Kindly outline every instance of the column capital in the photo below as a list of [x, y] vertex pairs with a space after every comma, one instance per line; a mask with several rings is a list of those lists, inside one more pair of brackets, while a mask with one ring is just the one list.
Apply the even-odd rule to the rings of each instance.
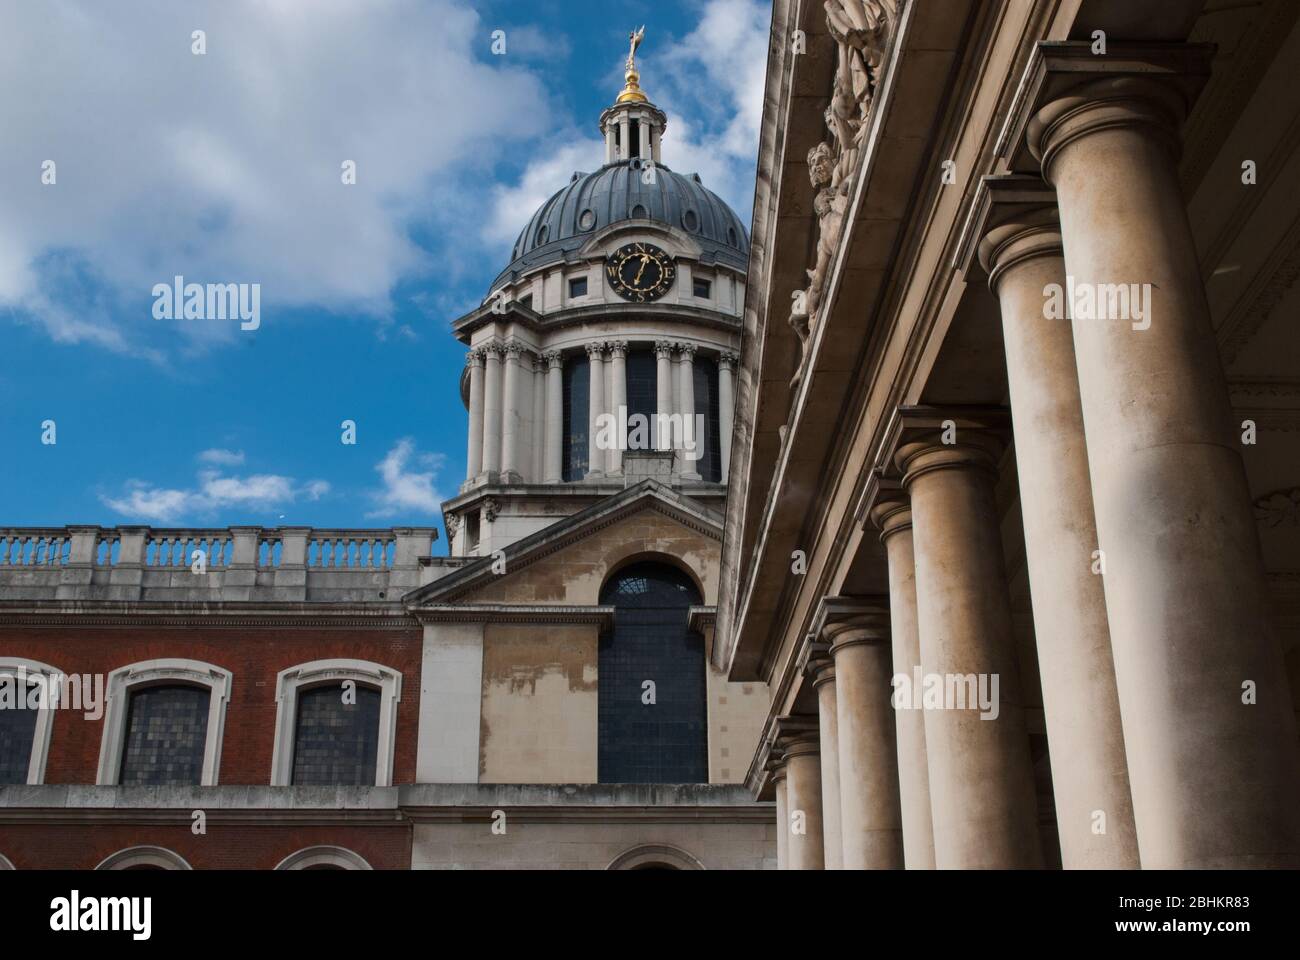
[[836, 645], [845, 646], [850, 636], [857, 638], [855, 642], [891, 641], [888, 597], [863, 596], [859, 597], [824, 597], [819, 603], [814, 616], [810, 636], [810, 642], [825, 644], [827, 654], [834, 655]]
[[603, 355], [606, 349], [606, 343], [603, 341], [593, 341], [585, 344], [585, 349], [589, 357], [593, 359], [603, 359]]
[[967, 233], [970, 245], [974, 246], [980, 264], [988, 275], [990, 288], [996, 295], [998, 283], [1003, 273], [1020, 263], [1040, 257], [1064, 257], [1054, 189], [1039, 177], [1030, 175], [983, 176], [978, 188], [973, 213]]
[[505, 346], [501, 341], [493, 340], [484, 344], [478, 349], [485, 359], [495, 359], [500, 360], [503, 356], [505, 352]]
[[902, 486], [906, 491], [917, 476], [935, 469], [953, 467], [982, 468], [996, 474], [998, 461], [1011, 440], [1010, 414], [1003, 408], [966, 406], [933, 407], [929, 406], [897, 407], [888, 430], [884, 449], [892, 452], [893, 466], [903, 475]]
[[1010, 160], [1013, 170], [1030, 170], [1040, 161], [1045, 178], [1051, 181], [1051, 162], [1056, 151], [1067, 142], [1092, 131], [1124, 125], [1167, 127], [1166, 141], [1176, 149], [1176, 131], [1193, 106], [1209, 76], [1215, 45], [1195, 43], [1109, 43], [1104, 54], [1094, 53], [1090, 41], [1038, 42], [1028, 62], [1013, 109], [994, 152]]
[[835, 678], [834, 661], [829, 652], [830, 647], [829, 643], [816, 639], [812, 634], [805, 639], [798, 661], [798, 668], [801, 674], [809, 678], [814, 689], [828, 682], [833, 682]]
[[484, 363], [484, 351], [480, 348], [473, 348], [468, 351], [466, 355], [466, 366], [470, 368], [481, 368]]
[[622, 359], [626, 357], [629, 347], [628, 341], [622, 340], [614, 340], [606, 342], [606, 346], [612, 358], [618, 359]]
[[654, 351], [657, 359], [665, 359], [670, 358], [675, 346], [674, 342], [666, 339], [663, 339], [654, 341]]
[[563, 362], [563, 355], [561, 351], [557, 350], [545, 351], [541, 356], [547, 365], [548, 369], [561, 369]]
[[681, 355], [682, 359], [689, 359], [693, 361], [693, 359], [698, 350], [698, 346], [694, 343], [682, 342], [675, 343], [676, 351]]
[[787, 764], [790, 759], [802, 756], [817, 756], [820, 752], [820, 733], [818, 720], [814, 717], [793, 715], [775, 717], [773, 729], [774, 734], [773, 741], [774, 748], [780, 753], [782, 762]]
[[880, 532], [880, 539], [882, 543], [891, 536], [911, 529], [912, 521], [910, 498], [899, 481], [876, 473], [869, 482], [864, 501], [866, 517], [864, 523], [869, 523]]
[[734, 351], [723, 351], [719, 353], [718, 361], [720, 366], [734, 368], [739, 362], [739, 354]]
[[517, 361], [521, 360], [526, 351], [522, 344], [512, 340], [504, 344], [502, 350], [507, 359], [513, 359]]

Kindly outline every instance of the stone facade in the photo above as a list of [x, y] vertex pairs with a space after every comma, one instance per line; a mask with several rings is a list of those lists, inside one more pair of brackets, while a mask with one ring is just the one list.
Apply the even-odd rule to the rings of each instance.
[[1277, 508], [1294, 499], [1300, 414], [1296, 356], [1294, 231], [1300, 200], [1279, 177], [1300, 159], [1289, 130], [1300, 112], [1288, 78], [1300, 60], [1296, 7], [1272, 2], [1226, 11], [1192, 0], [1143, 6], [1110, 2], [985, 4], [857, 0], [819, 4], [776, 0], [774, 18], [771, 44], [731, 469], [714, 660], [734, 680], [766, 681], [773, 695], [763, 734], [752, 743], [747, 786], [776, 803], [783, 868], [1095, 868], [1294, 867], [1300, 864], [1300, 762], [1293, 691], [1300, 687], [1299, 551]]

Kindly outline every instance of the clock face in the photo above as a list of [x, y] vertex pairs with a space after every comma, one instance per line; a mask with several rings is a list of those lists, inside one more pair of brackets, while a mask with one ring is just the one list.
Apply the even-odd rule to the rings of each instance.
[[637, 302], [649, 302], [662, 297], [671, 287], [675, 279], [676, 269], [672, 258], [664, 251], [649, 243], [635, 242], [621, 247], [608, 257], [606, 265], [607, 278], [612, 288], [625, 299]]

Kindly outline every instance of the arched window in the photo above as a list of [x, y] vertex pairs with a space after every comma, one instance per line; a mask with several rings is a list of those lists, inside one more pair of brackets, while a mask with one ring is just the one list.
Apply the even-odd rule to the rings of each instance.
[[373, 869], [366, 860], [354, 852], [345, 848], [330, 846], [316, 846], [301, 850], [287, 857], [277, 865], [276, 870], [369, 870]]
[[218, 781], [225, 714], [232, 682], [231, 672], [213, 664], [183, 659], [161, 659], [132, 664], [112, 671], [107, 678], [105, 713], [97, 782], [102, 785], [128, 784], [169, 785], [215, 785]]
[[374, 783], [377, 758], [380, 694], [376, 688], [358, 685], [353, 690], [333, 683], [299, 693], [295, 731], [292, 783], [296, 785], [368, 785]]
[[600, 638], [598, 662], [598, 780], [603, 783], [684, 783], [708, 781], [704, 640], [688, 629], [688, 608], [701, 600], [692, 580], [676, 567], [644, 561], [622, 569], [601, 590], [600, 603], [616, 607], [613, 630]]
[[339, 659], [310, 662], [280, 672], [277, 679], [277, 712], [271, 785], [365, 785], [388, 786], [392, 784], [397, 706], [400, 699], [401, 673], [382, 665], [360, 660]]
[[104, 859], [95, 869], [103, 871], [144, 870], [188, 870], [193, 869], [186, 860], [172, 851], [164, 848], [151, 846], [138, 846], [119, 851]]
[[210, 696], [208, 688], [185, 685], [160, 685], [136, 689], [130, 693], [118, 783], [124, 785], [197, 785], [201, 784]]
[[36, 661], [16, 658], [0, 658], [0, 784], [39, 784], [43, 781], [53, 719], [56, 712], [53, 702], [58, 695], [58, 672], [48, 665]]

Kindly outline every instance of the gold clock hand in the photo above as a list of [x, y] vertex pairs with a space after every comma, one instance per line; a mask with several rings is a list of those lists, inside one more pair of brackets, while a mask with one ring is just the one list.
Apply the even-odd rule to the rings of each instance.
[[649, 257], [643, 254], [641, 257], [642, 262], [641, 267], [633, 282], [634, 285], [639, 284], [643, 273], [647, 265], [650, 261]]

